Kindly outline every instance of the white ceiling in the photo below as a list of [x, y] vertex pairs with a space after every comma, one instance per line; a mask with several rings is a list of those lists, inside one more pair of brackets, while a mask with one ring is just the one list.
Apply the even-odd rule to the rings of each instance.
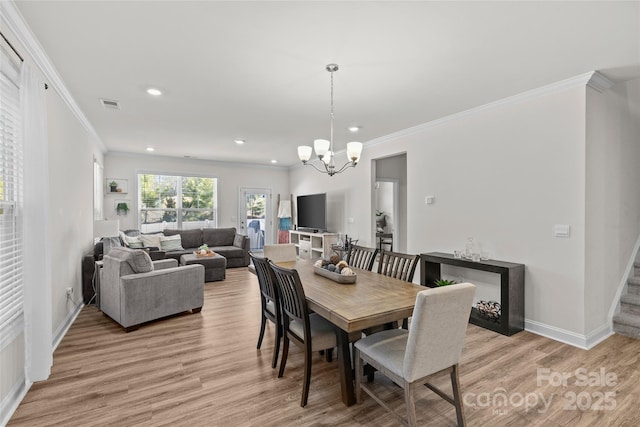
[[[606, 76], [617, 80], [640, 76], [640, 2], [433, 2], [187, 1], [48, 1], [17, 1], [16, 5], [76, 100], [110, 151], [144, 153], [147, 146], [153, 146], [157, 155], [267, 164], [275, 158], [280, 166], [297, 164], [296, 146], [328, 137], [330, 76], [324, 65], [334, 62], [341, 66], [335, 77], [336, 151], [344, 149], [348, 140], [366, 141], [467, 109], [594, 70], [602, 70]], [[103, 109], [99, 97], [121, 102], [121, 111]], [[144, 92], [149, 85], [162, 89], [165, 95], [155, 98]], [[345, 129], [350, 123], [364, 127], [355, 137]], [[235, 137], [247, 140], [243, 147], [232, 143]]]

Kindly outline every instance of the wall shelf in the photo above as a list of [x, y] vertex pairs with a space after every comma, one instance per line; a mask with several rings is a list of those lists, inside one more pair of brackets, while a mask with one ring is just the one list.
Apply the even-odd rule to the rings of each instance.
[[510, 336], [524, 329], [524, 265], [495, 260], [475, 261], [455, 258], [452, 254], [434, 252], [420, 255], [421, 269], [420, 267], [421, 282], [423, 286], [435, 287], [434, 281], [441, 279], [441, 264], [443, 264], [500, 274], [501, 318], [497, 320], [486, 319], [477, 309], [473, 308], [469, 319], [470, 323]]

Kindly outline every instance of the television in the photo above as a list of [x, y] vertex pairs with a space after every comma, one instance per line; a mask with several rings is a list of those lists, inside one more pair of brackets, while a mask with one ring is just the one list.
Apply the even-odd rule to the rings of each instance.
[[326, 201], [326, 193], [297, 196], [297, 221], [298, 229], [303, 231], [308, 230], [316, 232], [326, 231], [326, 210], [327, 206]]

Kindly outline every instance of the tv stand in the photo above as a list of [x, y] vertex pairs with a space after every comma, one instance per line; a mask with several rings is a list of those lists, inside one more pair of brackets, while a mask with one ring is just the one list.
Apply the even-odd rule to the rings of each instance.
[[289, 230], [290, 234], [290, 242], [295, 245], [298, 258], [303, 259], [314, 259], [321, 258], [328, 259], [331, 255], [331, 246], [337, 243], [337, 233], [324, 233], [317, 230], [306, 231], [296, 230]]

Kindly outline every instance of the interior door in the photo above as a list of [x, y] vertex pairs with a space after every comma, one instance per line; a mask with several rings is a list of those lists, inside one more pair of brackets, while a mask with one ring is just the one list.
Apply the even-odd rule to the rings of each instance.
[[240, 188], [238, 220], [238, 229], [241, 234], [245, 234], [249, 237], [252, 251], [258, 252], [263, 250], [265, 244], [270, 244], [272, 241], [272, 208], [271, 210], [272, 196], [271, 189], [257, 188], [243, 188]]

